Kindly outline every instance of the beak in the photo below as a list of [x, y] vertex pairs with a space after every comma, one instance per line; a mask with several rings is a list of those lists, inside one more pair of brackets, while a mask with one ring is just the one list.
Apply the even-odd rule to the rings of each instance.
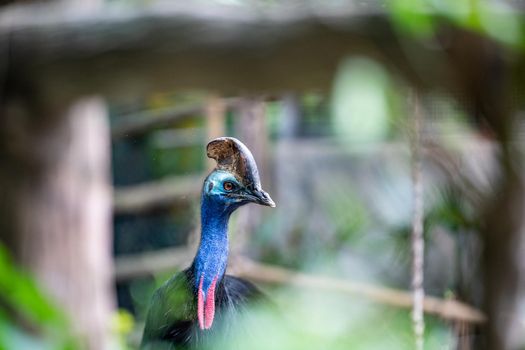
[[246, 191], [246, 192], [243, 196], [247, 201], [270, 207], [276, 207], [275, 203], [271, 198], [268, 193], [262, 190], [258, 190], [254, 189], [253, 191]]

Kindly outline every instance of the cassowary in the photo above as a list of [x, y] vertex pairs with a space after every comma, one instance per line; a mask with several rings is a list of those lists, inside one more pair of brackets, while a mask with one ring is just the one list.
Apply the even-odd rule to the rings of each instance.
[[207, 146], [207, 156], [217, 161], [217, 166], [204, 181], [201, 200], [201, 236], [200, 245], [191, 266], [169, 280], [155, 292], [150, 304], [143, 336], [141, 348], [154, 350], [167, 349], [190, 348], [207, 345], [218, 335], [224, 335], [237, 314], [251, 301], [260, 297], [260, 292], [250, 282], [225, 274], [228, 257], [228, 223], [231, 213], [243, 205], [251, 202], [275, 208], [275, 203], [261, 187], [257, 166], [251, 153], [245, 145], [235, 138], [223, 137], [211, 141]]

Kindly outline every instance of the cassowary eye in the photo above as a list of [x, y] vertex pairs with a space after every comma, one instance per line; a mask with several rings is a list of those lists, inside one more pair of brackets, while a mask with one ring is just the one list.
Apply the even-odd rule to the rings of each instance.
[[228, 182], [224, 182], [223, 187], [226, 191], [230, 191], [233, 190], [234, 186], [235, 185], [231, 182], [227, 181]]

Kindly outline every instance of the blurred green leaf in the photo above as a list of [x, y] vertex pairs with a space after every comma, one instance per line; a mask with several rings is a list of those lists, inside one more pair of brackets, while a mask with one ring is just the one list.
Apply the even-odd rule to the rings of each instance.
[[4, 247], [0, 245], [0, 298], [4, 299], [4, 302], [8, 304], [33, 322], [45, 322], [57, 324], [62, 324], [66, 321], [53, 304], [40, 292], [36, 284], [32, 281], [30, 277], [15, 267], [10, 259]]
[[0, 349], [15, 349], [19, 350], [28, 349], [73, 349], [78, 348], [76, 342], [69, 329], [66, 317], [60, 311], [39, 289], [31, 277], [16, 267], [11, 260], [4, 246], [0, 245]]
[[523, 49], [525, 47], [523, 21], [520, 14], [507, 7], [504, 3], [496, 4], [490, 4], [479, 2], [479, 15], [481, 28], [485, 34], [499, 41], [508, 45]]
[[347, 143], [379, 141], [385, 138], [388, 132], [390, 114], [387, 91], [389, 86], [388, 76], [382, 67], [369, 59], [359, 58], [353, 58], [344, 61], [338, 71], [332, 94], [332, 109], [334, 117], [334, 133]]
[[134, 329], [135, 325], [135, 320], [132, 314], [125, 310], [120, 309], [113, 315], [112, 322], [112, 331], [119, 343], [120, 349], [128, 349], [127, 340], [126, 342], [127, 337], [131, 334]]
[[433, 9], [427, 2], [418, 0], [393, 0], [386, 3], [390, 6], [389, 7], [393, 22], [400, 30], [419, 37], [426, 37], [434, 33], [434, 18], [428, 13]]
[[476, 0], [394, 0], [387, 3], [393, 22], [402, 33], [417, 37], [428, 37], [434, 33], [440, 21], [446, 20], [457, 25], [480, 33], [507, 45], [521, 49], [525, 48], [523, 15], [508, 4], [503, 2], [491, 2]]
[[[228, 349], [284, 349], [288, 350], [321, 349], [367, 349], [403, 350], [413, 347], [412, 325], [409, 311], [378, 305], [356, 297], [335, 293], [287, 288], [283, 288], [274, 295], [280, 311], [260, 305], [255, 307], [245, 314], [243, 321], [238, 324], [238, 336], [232, 341], [213, 348]], [[427, 349], [449, 348], [452, 343], [452, 335], [446, 324], [432, 317], [427, 317], [426, 333]]]

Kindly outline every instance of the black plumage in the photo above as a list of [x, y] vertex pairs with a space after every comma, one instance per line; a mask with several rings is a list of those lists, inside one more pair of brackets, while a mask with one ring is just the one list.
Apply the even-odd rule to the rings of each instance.
[[142, 349], [148, 349], [155, 350], [193, 348], [209, 346], [216, 342], [232, 337], [230, 324], [236, 321], [250, 303], [265, 300], [264, 296], [252, 283], [226, 274], [219, 284], [217, 290], [217, 315], [216, 324], [210, 331], [201, 331], [196, 316], [197, 310], [196, 289], [188, 296], [188, 291], [193, 289], [195, 279], [192, 268], [188, 268], [181, 273], [174, 276], [169, 280], [154, 293], [149, 311], [144, 332]]

